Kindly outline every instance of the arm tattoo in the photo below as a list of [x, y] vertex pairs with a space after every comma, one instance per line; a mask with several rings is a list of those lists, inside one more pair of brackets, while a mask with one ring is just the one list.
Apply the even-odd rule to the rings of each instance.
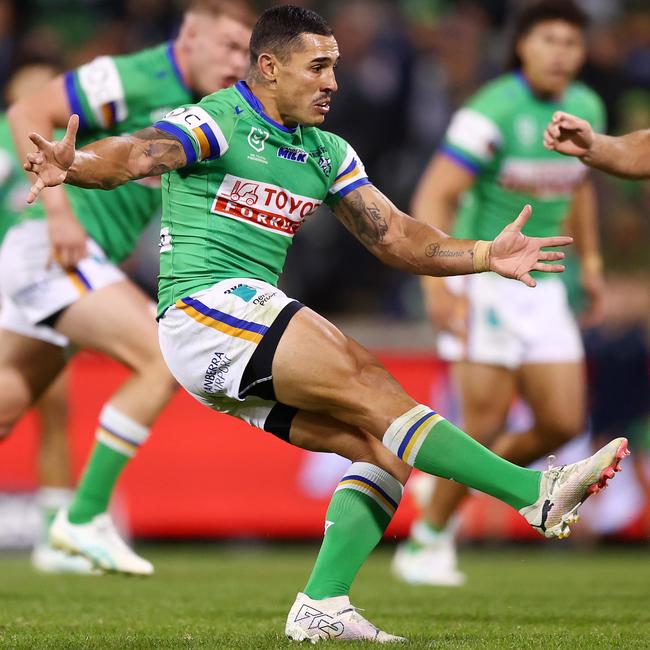
[[151, 165], [148, 169], [148, 175], [159, 175], [180, 167], [185, 164], [185, 155], [181, 142], [174, 137], [166, 132], [154, 127], [149, 127], [138, 132], [134, 133], [132, 137], [139, 141], [143, 141], [141, 145], [143, 153], [150, 161]]
[[389, 229], [389, 224], [380, 207], [374, 202], [366, 204], [359, 191], [352, 191], [341, 203], [341, 209], [338, 213], [347, 228], [366, 246], [374, 246], [382, 242]]
[[[432, 243], [426, 246], [425, 251], [425, 255], [430, 258], [437, 257], [445, 257], [449, 258], [456, 257], [461, 257], [466, 254], [467, 251], [455, 250], [451, 250], [442, 248], [440, 243]], [[473, 256], [473, 248], [468, 251], [472, 258]]]

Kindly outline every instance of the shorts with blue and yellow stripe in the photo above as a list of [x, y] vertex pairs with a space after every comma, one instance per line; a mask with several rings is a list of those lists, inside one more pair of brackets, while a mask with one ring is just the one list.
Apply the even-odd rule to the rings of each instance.
[[276, 287], [260, 280], [244, 278], [235, 278], [219, 282], [209, 288], [179, 299], [167, 309], [159, 323], [159, 334], [162, 353], [169, 368], [181, 385], [197, 400], [215, 410], [232, 415], [287, 440], [296, 409], [278, 402], [273, 386], [272, 363], [276, 348], [290, 320], [304, 305], [288, 297]]

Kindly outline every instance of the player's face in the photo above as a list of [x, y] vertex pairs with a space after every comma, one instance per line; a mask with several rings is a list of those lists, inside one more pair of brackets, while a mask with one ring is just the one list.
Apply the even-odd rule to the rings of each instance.
[[227, 16], [212, 17], [202, 14], [197, 22], [190, 46], [190, 65], [193, 90], [202, 96], [212, 93], [232, 85], [238, 80], [245, 77], [248, 69], [249, 61], [248, 45], [250, 40], [251, 31], [249, 27]]
[[535, 89], [543, 93], [549, 93], [555, 95], [561, 94], [576, 75], [584, 62], [585, 54], [585, 46], [583, 34], [580, 28], [561, 20], [550, 20], [538, 24], [525, 36], [518, 42], [518, 52], [523, 64], [523, 72]]
[[276, 79], [276, 98], [278, 110], [285, 124], [290, 125], [301, 124], [310, 126], [322, 124], [330, 109], [331, 95], [338, 89], [335, 77], [335, 70], [339, 57], [338, 45], [334, 37], [311, 34], [301, 34], [302, 46], [292, 52], [286, 61], [278, 63]]

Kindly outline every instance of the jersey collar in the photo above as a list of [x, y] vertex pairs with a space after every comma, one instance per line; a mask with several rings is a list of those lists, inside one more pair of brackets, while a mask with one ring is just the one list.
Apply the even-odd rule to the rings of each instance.
[[515, 77], [519, 82], [532, 97], [538, 101], [543, 103], [552, 104], [560, 104], [564, 98], [563, 95], [558, 97], [552, 97], [548, 99], [543, 99], [536, 95], [531, 86], [530, 83], [524, 74], [522, 70], [518, 70], [513, 73]]
[[167, 55], [173, 70], [181, 86], [186, 90], [188, 94], [192, 95], [193, 94], [191, 90], [188, 86], [183, 77], [177, 61], [174, 49], [174, 42], [170, 41], [167, 46]]
[[290, 128], [283, 125], [277, 122], [264, 112], [264, 108], [260, 101], [253, 93], [245, 81], [241, 80], [234, 85], [234, 86], [253, 111], [254, 111], [263, 119], [275, 127], [284, 132], [291, 133], [295, 133], [298, 127]]

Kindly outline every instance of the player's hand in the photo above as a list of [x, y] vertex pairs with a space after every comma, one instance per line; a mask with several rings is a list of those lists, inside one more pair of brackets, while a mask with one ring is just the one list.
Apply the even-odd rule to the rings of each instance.
[[430, 321], [437, 331], [446, 331], [463, 338], [466, 334], [466, 318], [469, 307], [467, 297], [463, 295], [458, 295], [451, 292], [447, 286], [443, 278], [426, 278], [424, 290], [425, 304], [426, 311]]
[[86, 232], [72, 212], [68, 210], [62, 210], [54, 214], [49, 210], [47, 219], [51, 253], [50, 260], [59, 264], [65, 269], [72, 269], [76, 267], [80, 260], [88, 256]]
[[592, 327], [598, 325], [603, 321], [605, 314], [606, 284], [602, 272], [597, 270], [588, 270], [583, 268], [581, 275], [581, 283], [588, 300], [588, 306], [580, 316], [580, 324], [584, 327]]
[[553, 247], [569, 245], [573, 242], [573, 238], [566, 236], [544, 237], [527, 237], [521, 231], [532, 214], [532, 209], [530, 205], [525, 205], [515, 221], [505, 227], [493, 242], [490, 249], [489, 264], [491, 270], [505, 277], [519, 280], [530, 287], [535, 287], [536, 283], [529, 273], [535, 271], [558, 273], [564, 271], [565, 266], [545, 263], [564, 259], [564, 253], [557, 251], [542, 251], [543, 247]]
[[31, 204], [45, 187], [50, 187], [62, 184], [65, 180], [69, 169], [73, 165], [75, 154], [75, 143], [79, 122], [79, 115], [73, 114], [69, 120], [64, 137], [59, 141], [48, 141], [37, 133], [31, 133], [29, 137], [38, 150], [27, 155], [27, 161], [23, 166], [26, 171], [36, 173], [37, 179], [31, 188], [26, 202]]
[[588, 153], [593, 143], [594, 137], [594, 132], [589, 122], [564, 112], [558, 111], [553, 116], [551, 121], [547, 126], [544, 133], [543, 141], [546, 148], [567, 155], [582, 157]]

